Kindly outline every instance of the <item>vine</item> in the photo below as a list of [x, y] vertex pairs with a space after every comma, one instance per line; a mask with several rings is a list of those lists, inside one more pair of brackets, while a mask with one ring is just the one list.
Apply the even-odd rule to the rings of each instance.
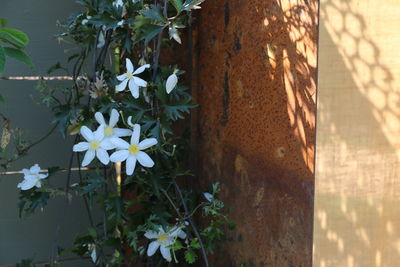
[[[38, 164], [23, 170], [24, 179], [17, 187], [21, 189], [20, 202], [20, 214], [25, 216], [45, 207], [48, 201], [54, 197], [65, 196], [67, 205], [72, 197], [82, 196], [90, 225], [87, 233], [76, 237], [74, 247], [60, 251], [58, 247], [58, 236], [62, 228], [58, 225], [51, 258], [49, 264], [54, 267], [66, 260], [64, 256], [73, 253], [83, 259], [90, 258], [93, 266], [174, 266], [184, 262], [191, 264], [201, 260], [203, 266], [209, 266], [208, 255], [213, 252], [223, 238], [225, 228], [235, 226], [227, 218], [223, 202], [218, 199], [219, 183], [213, 184], [208, 192], [198, 193], [184, 184], [195, 176], [187, 166], [191, 148], [189, 131], [178, 124], [195, 106], [189, 89], [180, 82], [185, 72], [176, 65], [163, 65], [160, 59], [163, 49], [175, 42], [181, 44], [181, 30], [192, 23], [191, 11], [199, 8], [203, 0], [117, 0], [79, 0], [84, 10], [73, 15], [61, 26], [65, 31], [58, 36], [59, 40], [75, 44], [80, 50], [68, 58], [69, 66], [54, 65], [49, 72], [59, 69], [66, 71], [73, 78], [70, 88], [52, 88], [43, 80], [37, 85], [43, 101], [54, 113], [54, 123], [64, 136], [75, 135], [75, 140], [67, 167], [56, 167], [41, 170]], [[53, 188], [48, 181], [60, 176], [64, 171], [67, 177], [65, 188]], [[79, 164], [79, 183], [71, 185], [71, 176], [75, 162]], [[96, 222], [94, 214], [98, 209], [102, 212], [101, 220]], [[201, 228], [197, 225], [195, 218], [201, 218]], [[23, 261], [25, 265], [35, 261]]]

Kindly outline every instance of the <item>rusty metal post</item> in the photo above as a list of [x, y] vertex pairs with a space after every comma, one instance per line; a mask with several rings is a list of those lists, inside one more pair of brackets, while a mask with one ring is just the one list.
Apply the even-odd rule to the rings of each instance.
[[194, 81], [195, 95], [200, 105], [196, 121], [197, 159], [199, 179], [203, 185], [220, 180], [222, 187], [222, 198], [232, 210], [230, 217], [238, 226], [234, 231], [228, 231], [228, 238], [212, 266], [285, 266], [311, 266], [313, 209], [316, 84], [318, 1], [262, 0], [247, 1], [243, 0], [209, 0], [204, 3], [194, 30]]

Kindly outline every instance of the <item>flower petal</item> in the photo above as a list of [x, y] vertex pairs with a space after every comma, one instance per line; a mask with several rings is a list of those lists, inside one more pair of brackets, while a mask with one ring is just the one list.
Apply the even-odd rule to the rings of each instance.
[[109, 150], [115, 149], [116, 147], [112, 142], [111, 144], [110, 138], [105, 138], [100, 142], [100, 146], [102, 149]]
[[140, 150], [143, 150], [155, 145], [159, 142], [157, 142], [157, 139], [153, 138], [147, 138], [149, 139], [145, 139], [140, 142], [138, 146]]
[[161, 244], [160, 249], [161, 253], [164, 259], [168, 261], [169, 263], [172, 259], [171, 256], [170, 249], [162, 245]]
[[150, 243], [147, 251], [147, 256], [151, 257], [152, 256], [153, 256], [159, 247], [161, 245], [158, 242], [154, 241]]
[[146, 64], [140, 67], [136, 70], [133, 72], [133, 75], [139, 74], [143, 72], [146, 68], [150, 68], [150, 65], [148, 64]]
[[154, 166], [154, 162], [145, 152], [141, 151], [140, 151], [136, 154], [136, 157], [140, 164], [145, 167], [152, 167]]
[[169, 76], [166, 83], [166, 91], [168, 95], [176, 86], [178, 82], [178, 78], [176, 74], [173, 74]]
[[120, 138], [114, 137], [115, 138], [110, 138], [110, 142], [116, 146], [116, 148], [121, 149], [128, 149], [130, 145], [129, 144], [129, 143], [124, 140]]
[[183, 230], [180, 229], [179, 233], [178, 231], [178, 237], [182, 239], [184, 239], [188, 236], [186, 234]]
[[86, 126], [82, 126], [80, 130], [81, 135], [88, 141], [90, 142], [91, 141], [94, 139], [94, 135], [92, 131], [87, 127]]
[[48, 174], [40, 174], [38, 175], [39, 179], [44, 179], [48, 177]]
[[38, 164], [33, 165], [30, 169], [30, 173], [32, 174], [36, 174], [39, 173], [41, 169], [40, 168]]
[[113, 162], [121, 162], [125, 161], [128, 157], [129, 155], [129, 151], [127, 150], [120, 150], [115, 152], [110, 156], [110, 160]]
[[119, 120], [119, 114], [117, 110], [116, 109], [112, 109], [109, 122], [109, 126], [113, 128], [118, 122]]
[[133, 80], [137, 86], [144, 87], [148, 86], [147, 85], [147, 82], [144, 80], [135, 76], [133, 76]]
[[213, 195], [207, 192], [203, 193], [203, 196], [210, 202], [212, 202], [213, 199]]
[[135, 169], [136, 163], [137, 161], [135, 156], [132, 155], [128, 157], [126, 161], [126, 174], [128, 175], [132, 175]]
[[126, 68], [128, 73], [132, 73], [134, 70], [134, 68], [132, 63], [130, 59], [128, 58], [126, 58]]
[[82, 167], [84, 167], [90, 164], [93, 159], [94, 159], [95, 155], [95, 151], [91, 150], [88, 150], [86, 153], [82, 162]]
[[102, 163], [105, 165], [107, 165], [108, 164], [110, 160], [109, 155], [106, 151], [105, 149], [99, 148], [96, 151], [96, 155], [97, 157], [100, 161]]
[[94, 140], [99, 141], [103, 140], [104, 138], [104, 131], [105, 125], [103, 124], [101, 125], [100, 125], [96, 131], [94, 133]]
[[151, 239], [155, 239], [159, 236], [158, 235], [155, 231], [148, 230], [150, 231], [147, 231], [144, 235], [146, 238]]
[[89, 143], [87, 142], [81, 142], [79, 143], [74, 145], [73, 147], [73, 151], [76, 152], [81, 152], [85, 151], [89, 149]]
[[123, 75], [118, 75], [116, 78], [118, 79], [116, 80], [123, 81], [126, 79], [127, 79], [127, 75], [125, 74], [121, 74]]
[[38, 180], [25, 180], [20, 183], [19, 183], [17, 187], [21, 189], [22, 190], [28, 190], [32, 188], [36, 185], [37, 181]]
[[139, 88], [134, 81], [135, 80], [129, 80], [129, 90], [130, 90], [132, 95], [135, 99], [139, 98]]
[[129, 80], [127, 79], [123, 80], [122, 82], [116, 86], [116, 91], [119, 92], [125, 90], [126, 87]]
[[25, 176], [30, 175], [30, 170], [28, 169], [24, 169], [26, 168], [22, 169], [22, 171], [24, 175]]
[[140, 139], [140, 135], [141, 127], [139, 124], [135, 124], [133, 128], [133, 131], [130, 142], [132, 144], [138, 144]]
[[96, 121], [100, 124], [104, 124], [102, 125], [106, 124], [103, 114], [99, 112], [97, 112], [95, 113], [95, 117]]
[[37, 180], [35, 184], [35, 185], [37, 188], [41, 188], [41, 184], [40, 180]]
[[120, 137], [131, 136], [132, 132], [130, 129], [115, 128], [113, 129], [114, 131], [114, 135], [118, 137]]

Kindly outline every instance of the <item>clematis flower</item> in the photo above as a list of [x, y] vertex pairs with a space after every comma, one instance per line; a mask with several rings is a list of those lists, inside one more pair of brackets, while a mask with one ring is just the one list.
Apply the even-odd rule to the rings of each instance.
[[105, 44], [105, 37], [103, 33], [103, 31], [101, 31], [99, 35], [98, 40], [97, 48], [102, 48]]
[[135, 124], [134, 127], [133, 133], [131, 137], [130, 144], [120, 138], [111, 138], [110, 140], [113, 145], [119, 150], [115, 152], [109, 157], [112, 162], [122, 162], [126, 160], [126, 175], [132, 175], [134, 171], [137, 160], [143, 167], [153, 167], [154, 163], [152, 159], [148, 156], [148, 154], [142, 151], [156, 144], [157, 144], [157, 139], [153, 138], [144, 139], [143, 141], [139, 142], [140, 136], [140, 128], [141, 128], [139, 124]]
[[120, 7], [122, 7], [124, 4], [122, 0], [117, 0], [113, 2], [113, 6], [117, 8]]
[[93, 133], [87, 126], [82, 126], [80, 130], [81, 135], [88, 141], [86, 142], [81, 142], [73, 146], [73, 152], [80, 152], [87, 151], [82, 162], [82, 168], [90, 164], [92, 160], [96, 157], [105, 165], [109, 163], [109, 155], [106, 151], [114, 148], [107, 140], [103, 140], [105, 133], [104, 125], [100, 125], [97, 130]]
[[213, 195], [207, 192], [206, 192], [202, 194], [204, 195], [203, 196], [210, 202], [212, 202], [214, 197], [213, 196]]
[[37, 163], [29, 169], [23, 169], [22, 171], [24, 175], [24, 180], [16, 186], [22, 190], [28, 190], [34, 187], [40, 188], [41, 186], [41, 181], [39, 181], [48, 177], [48, 174], [40, 174], [41, 169]]
[[158, 232], [152, 231], [147, 231], [144, 236], [149, 239], [156, 239], [150, 243], [148, 247], [147, 254], [149, 257], [153, 256], [159, 247], [163, 258], [169, 262], [172, 260], [169, 246], [174, 244], [177, 237], [184, 239], [186, 238], [186, 233], [179, 227], [174, 227], [169, 231], [165, 232], [163, 228], [159, 225]]
[[104, 126], [104, 137], [103, 141], [109, 143], [109, 147], [113, 147], [114, 145], [110, 142], [110, 138], [117, 137], [121, 137], [130, 136], [132, 133], [132, 131], [128, 129], [116, 128], [115, 127], [117, 124], [119, 120], [119, 114], [117, 110], [113, 109], [112, 108], [109, 123], [107, 124], [102, 113], [98, 112], [95, 113], [95, 118], [96, 120], [99, 124]]
[[140, 67], [136, 70], [134, 72], [134, 68], [132, 62], [127, 57], [126, 62], [126, 66], [127, 72], [124, 74], [117, 76], [117, 79], [122, 82], [116, 87], [116, 91], [119, 92], [125, 90], [127, 84], [131, 93], [134, 98], [138, 98], [139, 96], [139, 87], [145, 87], [147, 86], [147, 82], [142, 79], [135, 76], [134, 75], [142, 73], [145, 69], [150, 67], [149, 63]]
[[173, 74], [169, 76], [166, 82], [166, 91], [168, 95], [176, 86], [178, 82], [178, 78], [176, 74]]

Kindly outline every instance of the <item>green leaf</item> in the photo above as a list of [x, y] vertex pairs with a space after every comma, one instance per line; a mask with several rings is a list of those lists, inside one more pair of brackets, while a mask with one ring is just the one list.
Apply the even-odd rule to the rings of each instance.
[[184, 247], [180, 241], [178, 240], [176, 240], [171, 246], [170, 244], [170, 248], [175, 251], [177, 251], [184, 248]]
[[160, 23], [166, 23], [166, 18], [162, 15], [160, 7], [152, 4], [151, 9], [143, 10], [141, 10], [140, 13], [141, 14], [146, 18]]
[[186, 0], [184, 4], [183, 5], [183, 9], [187, 11], [189, 11], [193, 9], [200, 9], [200, 4], [206, 0]]
[[32, 69], [34, 69], [34, 66], [31, 60], [27, 54], [26, 55], [25, 51], [19, 49], [7, 47], [4, 47], [4, 50], [7, 56], [11, 57], [25, 64]]
[[29, 41], [29, 37], [23, 32], [19, 30], [15, 29], [3, 28], [4, 29], [0, 29], [0, 40], [2, 40], [18, 48], [24, 48], [28, 45]]
[[7, 20], [3, 18], [0, 18], [0, 25], [1, 27], [5, 27], [7, 24]]
[[90, 227], [89, 229], [88, 227], [88, 232], [90, 236], [91, 236], [95, 239], [97, 236], [97, 232], [95, 228]]
[[89, 179], [85, 181], [85, 185], [81, 187], [80, 192], [81, 195], [87, 194], [88, 193], [93, 192], [102, 187], [105, 182], [103, 177], [99, 177], [97, 178]]
[[5, 67], [6, 58], [5, 57], [5, 52], [3, 46], [0, 45], [0, 75], [2, 75], [4, 71]]
[[184, 117], [183, 113], [189, 113], [191, 108], [193, 108], [197, 106], [196, 104], [191, 104], [191, 99], [183, 99], [179, 101], [178, 101], [173, 105], [165, 105], [165, 111], [169, 119], [175, 121], [179, 119], [183, 119]]
[[183, 5], [182, 0], [171, 0], [173, 6], [174, 6], [178, 13], [179, 14], [182, 10]]
[[192, 248], [199, 249], [201, 246], [197, 238], [193, 238], [195, 239], [192, 239], [190, 245]]
[[196, 261], [197, 257], [196, 253], [192, 250], [190, 249], [185, 252], [185, 259], [187, 263], [192, 264]]
[[147, 29], [144, 34], [145, 44], [146, 45], [156, 36], [161, 32], [163, 31], [164, 27], [156, 26], [157, 27], [153, 28], [150, 30]]
[[181, 39], [179, 35], [179, 32], [174, 24], [171, 24], [169, 27], [169, 35], [170, 39], [173, 39], [180, 44], [181, 44], [182, 40], [181, 42]]
[[24, 212], [26, 216], [33, 214], [35, 212], [36, 208], [44, 209], [51, 195], [47, 192], [41, 192], [34, 190], [36, 189], [31, 189], [26, 191], [22, 191], [21, 190], [19, 200], [20, 198], [19, 207], [19, 216], [21, 217]]

